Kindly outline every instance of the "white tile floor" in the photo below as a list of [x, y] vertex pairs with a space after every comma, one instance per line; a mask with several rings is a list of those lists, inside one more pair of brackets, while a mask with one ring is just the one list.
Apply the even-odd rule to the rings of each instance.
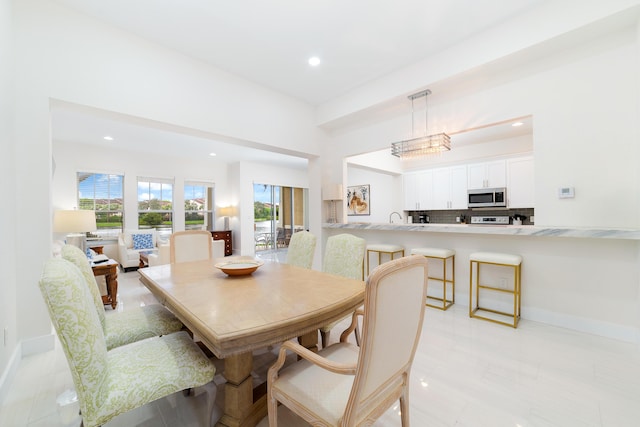
[[[455, 305], [446, 312], [427, 308], [423, 333], [413, 368], [411, 382], [411, 420], [413, 426], [502, 427], [582, 426], [589, 427], [628, 427], [640, 425], [640, 349], [635, 345], [522, 320], [517, 330], [468, 317], [466, 307]], [[62, 350], [57, 344], [53, 351], [27, 357], [22, 360], [8, 396], [0, 408], [0, 426], [79, 426], [81, 421], [74, 410], [66, 412], [56, 404], [56, 399], [73, 385]], [[179, 393], [117, 417], [105, 426], [207, 426], [206, 404], [208, 396], [203, 387], [193, 397], [184, 397]], [[137, 304], [153, 302], [153, 298], [137, 279], [137, 271], [119, 275], [120, 310]], [[273, 353], [264, 351], [256, 364], [256, 376], [261, 378], [275, 357]], [[401, 426], [397, 409], [390, 409], [374, 426]], [[280, 408], [280, 427], [293, 427], [307, 425]], [[268, 427], [265, 418], [258, 427]], [[218, 390], [216, 402], [223, 397]], [[218, 374], [215, 382], [224, 381]]]

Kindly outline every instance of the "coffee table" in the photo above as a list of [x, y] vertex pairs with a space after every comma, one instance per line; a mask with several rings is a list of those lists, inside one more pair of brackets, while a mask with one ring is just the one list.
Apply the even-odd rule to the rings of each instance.
[[139, 268], [144, 268], [149, 266], [148, 254], [149, 255], [157, 252], [155, 251], [157, 250], [145, 250], [139, 252]]

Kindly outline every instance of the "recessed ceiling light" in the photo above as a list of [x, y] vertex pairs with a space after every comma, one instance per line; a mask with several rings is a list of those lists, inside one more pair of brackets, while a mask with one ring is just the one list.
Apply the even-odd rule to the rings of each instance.
[[319, 60], [321, 59], [315, 56], [310, 58], [309, 59], [308, 61], [309, 65], [314, 66], [314, 67], [319, 65], [321, 61]]
[[110, 136], [104, 136], [103, 139], [108, 141], [112, 141], [114, 138]]
[[514, 127], [522, 126], [525, 123], [521, 122], [516, 122], [511, 125]]
[[212, 152], [208, 154], [210, 155], [209, 156], [213, 157], [217, 155], [216, 153]]

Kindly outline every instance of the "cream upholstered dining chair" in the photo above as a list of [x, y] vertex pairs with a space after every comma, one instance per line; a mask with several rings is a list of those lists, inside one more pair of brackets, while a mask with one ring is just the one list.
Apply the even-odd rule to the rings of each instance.
[[286, 262], [288, 264], [310, 269], [312, 265], [316, 244], [316, 236], [305, 230], [294, 233], [291, 237], [287, 253]]
[[[344, 427], [370, 425], [399, 399], [401, 408], [402, 427], [409, 427], [409, 380], [411, 368], [423, 325], [427, 284], [427, 259], [419, 256], [411, 256], [390, 261], [377, 268], [368, 278], [365, 294], [362, 342], [360, 348], [347, 342], [348, 334], [355, 329], [358, 312], [354, 315], [352, 325], [341, 335], [340, 342], [323, 349], [317, 354], [292, 341], [285, 342], [281, 347], [277, 361], [268, 371], [268, 405], [269, 427], [277, 427], [278, 401], [314, 426], [336, 426]], [[288, 350], [292, 351], [303, 359], [282, 369]]]
[[170, 239], [170, 263], [176, 263], [213, 259], [213, 252], [212, 245], [213, 239], [211, 233], [205, 230], [189, 230], [185, 231], [178, 231], [171, 234]]
[[[362, 280], [363, 276], [364, 256], [366, 244], [365, 240], [350, 234], [339, 234], [339, 235], [328, 237], [323, 262], [323, 271], [327, 273], [333, 274], [353, 279]], [[323, 347], [327, 346], [331, 329], [341, 321], [337, 321], [325, 326], [320, 329], [322, 344]], [[359, 339], [358, 331], [356, 328], [356, 338]]]
[[183, 328], [183, 324], [167, 309], [159, 304], [152, 304], [133, 308], [106, 316], [103, 304], [96, 281], [86, 255], [78, 248], [72, 245], [65, 245], [61, 250], [61, 256], [68, 261], [72, 262], [80, 271], [90, 292], [104, 335], [107, 349], [110, 349], [154, 336], [164, 335], [179, 331]]
[[202, 386], [212, 381], [216, 368], [185, 331], [178, 332], [163, 336], [150, 338], [108, 350], [102, 328], [89, 289], [77, 267], [66, 259], [52, 259], [45, 263], [39, 286], [67, 360], [72, 376], [78, 398], [84, 427], [103, 425], [115, 416], [176, 392]]

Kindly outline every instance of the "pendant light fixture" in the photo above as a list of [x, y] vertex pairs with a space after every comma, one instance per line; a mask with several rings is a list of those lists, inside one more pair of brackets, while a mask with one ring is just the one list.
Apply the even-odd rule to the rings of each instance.
[[408, 96], [412, 103], [412, 135], [414, 128], [414, 101], [418, 98], [425, 97], [425, 136], [410, 139], [392, 143], [391, 154], [402, 159], [420, 157], [451, 150], [450, 138], [447, 134], [441, 133], [430, 135], [428, 134], [427, 119], [427, 97], [432, 92], [428, 89]]

